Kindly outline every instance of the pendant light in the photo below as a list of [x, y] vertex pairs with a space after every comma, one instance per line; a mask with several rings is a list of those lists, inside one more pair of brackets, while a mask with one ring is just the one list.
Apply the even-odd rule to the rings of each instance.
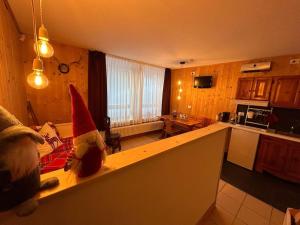
[[39, 46], [37, 45], [37, 41], [36, 24], [35, 15], [34, 0], [31, 0], [32, 12], [33, 26], [34, 34], [34, 38], [35, 46], [37, 46], [37, 50], [36, 52], [37, 54], [35, 59], [34, 59], [32, 68], [33, 72], [28, 75], [27, 78], [27, 83], [32, 87], [36, 89], [42, 89], [46, 87], [47, 87], [49, 82], [47, 77], [44, 75], [43, 70], [44, 72], [43, 62], [41, 58], [40, 57], [39, 50]]
[[43, 70], [43, 64], [42, 60], [38, 57], [36, 57], [33, 62], [33, 68], [32, 66], [33, 72], [27, 76], [27, 81], [30, 86], [36, 89], [42, 89], [47, 87], [49, 82], [47, 77], [44, 75]]
[[39, 1], [40, 5], [40, 15], [41, 25], [39, 29], [37, 45], [34, 46], [35, 51], [39, 51], [39, 55], [44, 58], [49, 58], [53, 56], [54, 52], [54, 50], [52, 46], [49, 42], [49, 37], [48, 32], [45, 26], [44, 27], [43, 17], [42, 0]]

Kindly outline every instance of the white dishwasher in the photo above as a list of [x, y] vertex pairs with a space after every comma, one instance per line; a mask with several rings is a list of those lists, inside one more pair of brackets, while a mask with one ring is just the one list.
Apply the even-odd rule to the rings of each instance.
[[229, 146], [227, 160], [233, 163], [248, 169], [251, 170], [253, 169], [256, 153], [259, 140], [259, 133], [251, 132], [236, 128], [232, 128], [231, 136]]

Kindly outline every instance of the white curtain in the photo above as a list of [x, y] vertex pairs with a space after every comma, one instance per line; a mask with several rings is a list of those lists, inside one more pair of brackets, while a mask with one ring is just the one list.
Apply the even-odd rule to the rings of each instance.
[[165, 69], [159, 67], [151, 66], [107, 55], [106, 56], [108, 107], [108, 115], [111, 119], [111, 123], [112, 127], [123, 126], [145, 122], [155, 121], [161, 115], [162, 97], [163, 86]]

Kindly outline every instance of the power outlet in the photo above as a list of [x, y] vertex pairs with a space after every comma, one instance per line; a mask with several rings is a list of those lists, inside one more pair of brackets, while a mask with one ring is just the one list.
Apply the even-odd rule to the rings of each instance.
[[190, 105], [188, 105], [187, 108], [190, 109], [193, 107]]
[[290, 64], [300, 64], [300, 58], [295, 58], [297, 59], [292, 59], [290, 60]]

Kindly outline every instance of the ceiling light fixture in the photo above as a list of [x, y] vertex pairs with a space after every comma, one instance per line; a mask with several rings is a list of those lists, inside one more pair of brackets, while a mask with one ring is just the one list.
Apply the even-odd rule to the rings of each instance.
[[37, 50], [36, 52], [37, 54], [33, 62], [33, 64], [32, 68], [33, 72], [28, 75], [27, 78], [27, 83], [32, 87], [36, 89], [42, 89], [46, 87], [47, 87], [49, 82], [47, 77], [44, 75], [43, 70], [44, 72], [43, 62], [41, 58], [40, 57], [39, 50], [39, 46], [37, 43], [36, 23], [35, 15], [34, 0], [31, 0], [32, 12], [33, 26], [34, 34], [34, 38], [35, 46], [37, 46]]
[[[43, 19], [43, 15], [42, 0], [39, 1], [40, 5], [40, 17], [41, 25], [39, 29], [39, 31], [37, 45], [34, 46], [35, 51], [39, 50], [39, 55], [44, 58], [49, 58], [53, 56], [54, 52], [54, 50], [52, 46], [49, 42], [49, 37], [48, 32], [44, 24]], [[38, 49], [35, 47], [38, 46]]]

